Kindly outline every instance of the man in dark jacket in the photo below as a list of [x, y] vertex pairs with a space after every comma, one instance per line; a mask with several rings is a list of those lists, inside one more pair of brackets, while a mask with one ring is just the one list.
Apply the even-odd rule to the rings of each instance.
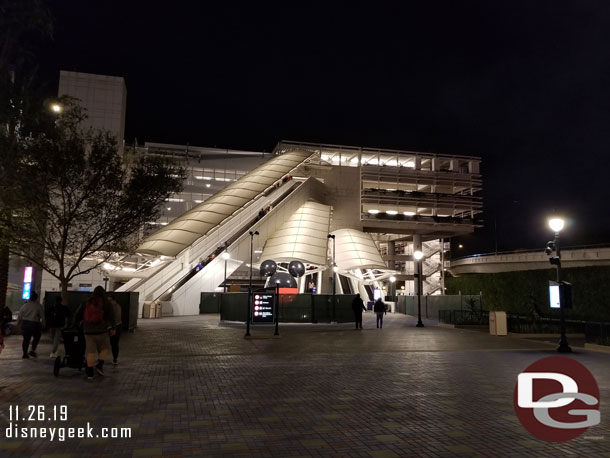
[[354, 313], [355, 319], [356, 329], [362, 329], [362, 315], [363, 311], [366, 311], [363, 301], [360, 296], [360, 294], [357, 294], [352, 303], [352, 308]]
[[375, 301], [374, 306], [374, 311], [376, 315], [377, 328], [382, 328], [383, 322], [383, 317], [386, 312], [387, 314], [386, 304], [380, 299], [382, 298], [379, 298]]
[[115, 322], [113, 307], [107, 299], [104, 288], [98, 285], [94, 290], [92, 295], [79, 309], [76, 313], [75, 324], [82, 321], [86, 344], [87, 378], [92, 380], [94, 373], [94, 366], [96, 354], [99, 354], [98, 358], [98, 362], [95, 369], [99, 375], [104, 375], [103, 367], [106, 355], [110, 347], [110, 342], [109, 337], [114, 334]]
[[57, 352], [61, 336], [61, 332], [67, 325], [70, 313], [68, 307], [62, 304], [62, 298], [57, 296], [54, 305], [50, 306], [47, 312], [47, 325], [49, 326], [52, 340], [52, 352], [50, 355], [51, 359], [57, 357]]

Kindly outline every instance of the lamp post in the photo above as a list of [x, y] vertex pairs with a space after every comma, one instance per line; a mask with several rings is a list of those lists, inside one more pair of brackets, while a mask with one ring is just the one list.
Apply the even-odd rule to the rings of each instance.
[[421, 278], [422, 272], [422, 260], [424, 256], [422, 251], [417, 250], [413, 252], [413, 256], [416, 261], [416, 270], [417, 272], [413, 275], [416, 279], [417, 283], [418, 315], [418, 321], [415, 327], [425, 327], [421, 319], [421, 295], [422, 283]]
[[563, 219], [558, 217], [554, 217], [549, 219], [548, 223], [550, 228], [554, 231], [554, 239], [553, 243], [556, 253], [556, 257], [551, 258], [551, 262], [556, 268], [556, 281], [559, 286], [560, 294], [560, 342], [557, 351], [561, 353], [569, 353], [572, 351], [567, 342], [565, 326], [564, 302], [565, 302], [562, 296], [561, 271], [560, 235], [560, 232], [563, 228], [565, 223]]
[[259, 235], [259, 231], [249, 231], [250, 239], [250, 266], [249, 279], [248, 302], [248, 313], [246, 322], [247, 324], [246, 332], [245, 336], [247, 337], [250, 336], [250, 319], [252, 307], [252, 284], [253, 266], [252, 268], [253, 260], [253, 239], [254, 235]]
[[279, 302], [280, 298], [279, 293], [280, 283], [280, 279], [276, 280], [275, 291], [275, 309], [274, 313], [275, 327], [274, 335], [279, 337]]
[[331, 322], [336, 322], [335, 296], [336, 294], [336, 274], [338, 270], [335, 261], [335, 234], [328, 234], [328, 238], [332, 240], [333, 244], [332, 259], [332, 263], [333, 267], [332, 268], [333, 272], [332, 277], [332, 317]]
[[228, 292], [227, 291], [227, 262], [229, 258], [230, 260], [230, 255], [226, 250], [224, 253], [223, 251], [222, 257], [224, 260], [224, 293]]

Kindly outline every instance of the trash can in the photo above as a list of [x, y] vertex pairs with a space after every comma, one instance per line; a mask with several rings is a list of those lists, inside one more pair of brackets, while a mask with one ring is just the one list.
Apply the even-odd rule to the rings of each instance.
[[506, 312], [502, 311], [489, 311], [489, 327], [490, 335], [503, 336], [507, 336], [507, 316]]
[[153, 301], [149, 302], [144, 302], [144, 309], [143, 318], [158, 318], [162, 317], [162, 305], [160, 301]]

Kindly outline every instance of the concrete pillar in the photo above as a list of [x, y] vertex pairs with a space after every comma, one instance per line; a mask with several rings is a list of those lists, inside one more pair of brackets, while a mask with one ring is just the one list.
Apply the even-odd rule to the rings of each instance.
[[388, 252], [388, 268], [391, 269], [395, 269], [395, 241], [389, 241], [387, 242]]

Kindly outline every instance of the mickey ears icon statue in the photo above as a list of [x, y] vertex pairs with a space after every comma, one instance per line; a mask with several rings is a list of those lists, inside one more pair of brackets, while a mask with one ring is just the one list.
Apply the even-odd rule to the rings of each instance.
[[[260, 270], [261, 276], [268, 277], [272, 276], [276, 273], [277, 269], [277, 265], [275, 261], [271, 260], [265, 260], [261, 265]], [[305, 273], [305, 267], [302, 262], [298, 261], [293, 261], [289, 263], [288, 272], [294, 277], [302, 277]]]
[[261, 264], [260, 271], [261, 276], [268, 277], [272, 276], [276, 271], [277, 269], [277, 264], [272, 260], [266, 260]]
[[289, 263], [288, 270], [290, 274], [294, 277], [300, 277], [304, 275], [305, 271], [305, 266], [299, 261], [293, 261]]

